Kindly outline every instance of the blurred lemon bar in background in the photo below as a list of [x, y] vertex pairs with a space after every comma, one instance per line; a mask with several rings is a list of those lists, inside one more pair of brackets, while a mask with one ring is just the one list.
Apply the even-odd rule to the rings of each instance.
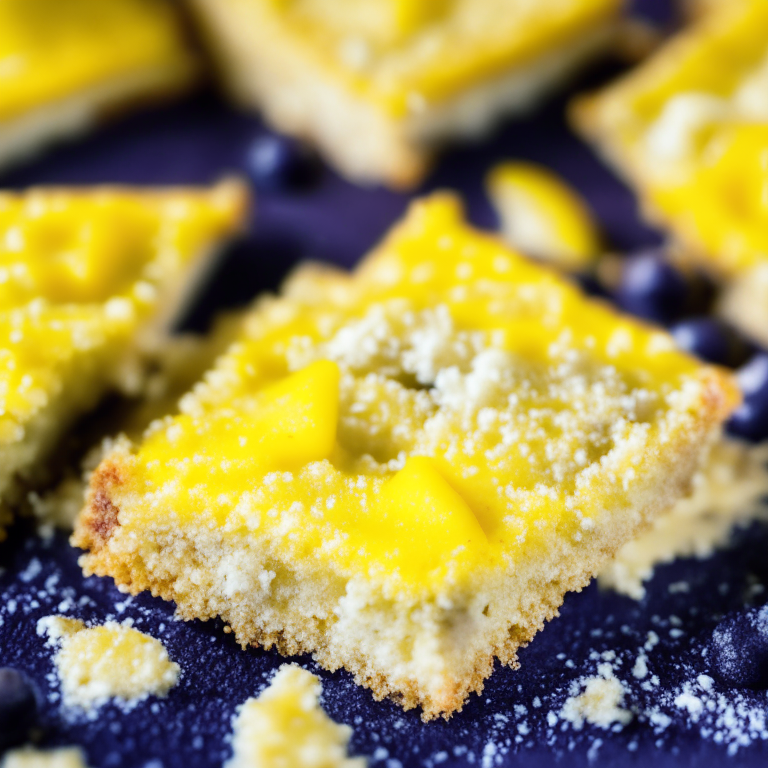
[[757, 340], [768, 344], [768, 3], [763, 0], [735, 0], [707, 13], [695, 27], [681, 34], [644, 65], [607, 90], [576, 103], [574, 113], [578, 126], [637, 188], [650, 218], [669, 228], [686, 255], [722, 281], [726, 287], [719, 310]]
[[706, 448], [739, 398], [729, 374], [677, 351], [670, 337], [584, 297], [571, 283], [466, 224], [458, 200], [444, 193], [419, 202], [352, 275], [315, 264], [301, 267], [278, 295], [261, 297], [245, 322], [241, 337], [180, 403], [180, 414], [155, 422], [138, 443], [120, 441], [93, 473], [87, 506], [77, 521], [72, 543], [88, 551], [80, 560], [86, 574], [110, 575], [127, 592], [149, 591], [175, 602], [183, 619], [222, 617], [242, 646], [275, 647], [284, 654], [309, 653], [327, 669], [346, 668], [378, 697], [390, 696], [407, 708], [422, 706], [424, 720], [456, 712], [491, 673], [496, 659], [514, 666], [517, 653], [554, 615], [568, 590], [581, 589], [620, 546], [687, 492]]
[[176, 93], [191, 83], [198, 68], [186, 44], [172, 3], [160, 0], [0, 0], [0, 168], [19, 161], [54, 141], [80, 135], [88, 130], [106, 113], [121, 109], [133, 102], [140, 102]]
[[144, 190], [123, 188], [61, 189], [35, 189], [22, 193], [0, 192], [0, 537], [20, 494], [45, 477], [45, 461], [54, 451], [60, 438], [77, 417], [94, 407], [109, 389], [136, 390], [142, 377], [142, 355], [157, 348], [197, 275], [219, 244], [241, 229], [247, 195], [239, 183], [232, 181], [207, 189]]
[[572, 77], [576, 68], [608, 43], [622, 0], [345, 0], [189, 0], [220, 67], [225, 86], [240, 104], [259, 109], [277, 129], [312, 140], [342, 173], [352, 179], [406, 187], [416, 184], [427, 170], [434, 147], [446, 140], [481, 135], [503, 114], [525, 111], [552, 87]]

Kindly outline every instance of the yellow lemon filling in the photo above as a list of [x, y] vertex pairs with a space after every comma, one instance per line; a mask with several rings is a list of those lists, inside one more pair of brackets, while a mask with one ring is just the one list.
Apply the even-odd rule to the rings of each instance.
[[461, 589], [472, 573], [545, 552], [554, 535], [575, 542], [590, 534], [605, 510], [631, 506], [633, 489], [644, 473], [639, 458], [661, 441], [677, 440], [698, 416], [697, 381], [703, 369], [691, 358], [676, 351], [669, 337], [585, 299], [572, 285], [465, 225], [456, 199], [437, 196], [414, 206], [406, 219], [352, 277], [304, 268], [292, 279], [283, 298], [263, 298], [246, 325], [246, 332], [198, 386], [181, 400], [181, 415], [156, 422], [122, 468], [109, 493], [124, 529], [166, 526], [219, 528], [224, 536], [257, 536], [283, 561], [331, 565], [347, 577], [360, 573], [394, 591], [437, 595], [450, 583]]
[[650, 192], [651, 202], [688, 235], [687, 240], [697, 242], [704, 252], [715, 255], [720, 269], [727, 274], [736, 274], [761, 264], [768, 264], [768, 122], [761, 124], [747, 124], [724, 126], [712, 140], [699, 162], [672, 184], [651, 185]]
[[609, 152], [640, 184], [652, 212], [671, 225], [676, 235], [698, 256], [706, 257], [715, 271], [729, 277], [748, 272], [758, 265], [768, 265], [766, 186], [768, 182], [768, 4], [760, 0], [724, 4], [678, 38], [643, 67], [593, 101], [584, 103], [583, 122], [586, 130], [605, 140]]
[[0, 425], [11, 423], [21, 425], [60, 391], [69, 372], [88, 355], [124, 354], [126, 341], [157, 307], [159, 283], [167, 276], [177, 275], [204, 247], [231, 231], [240, 215], [239, 191], [225, 188], [212, 192], [146, 193], [106, 189], [99, 191], [34, 190], [26, 194], [0, 193], [0, 414]]
[[166, 67], [188, 69], [192, 64], [180, 33], [178, 22], [170, 5], [156, 0], [69, 0], [0, 0], [0, 121], [16, 117], [34, 108], [63, 99], [73, 94], [125, 76]]
[[211, 190], [170, 190], [166, 192], [145, 192], [114, 188], [88, 190], [38, 189], [23, 193], [0, 193], [0, 469], [0, 506], [9, 501], [8, 496], [20, 477], [36, 472], [58, 437], [73, 419], [93, 406], [108, 387], [135, 389], [139, 372], [136, 361], [142, 331], [178, 303], [184, 275], [219, 241], [238, 229], [245, 205], [241, 186], [227, 183]]

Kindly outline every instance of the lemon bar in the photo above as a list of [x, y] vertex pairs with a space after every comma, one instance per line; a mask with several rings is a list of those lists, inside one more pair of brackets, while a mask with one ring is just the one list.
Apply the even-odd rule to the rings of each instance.
[[720, 311], [758, 340], [768, 344], [768, 165], [768, 4], [763, 0], [737, 0], [705, 14], [700, 22], [619, 83], [576, 105], [575, 116], [584, 133], [594, 139], [607, 158], [637, 187], [650, 218], [670, 228], [686, 253], [726, 285]]
[[517, 652], [556, 613], [566, 591], [580, 589], [622, 544], [687, 491], [707, 442], [739, 399], [729, 374], [677, 351], [670, 337], [584, 297], [572, 284], [464, 223], [460, 204], [449, 194], [414, 203], [406, 217], [352, 275], [311, 265], [299, 269], [277, 297], [263, 297], [245, 321], [243, 334], [180, 403], [180, 414], [155, 421], [138, 444], [120, 442], [95, 471], [72, 541], [87, 552], [80, 558], [85, 574], [109, 575], [131, 594], [146, 590], [175, 602], [183, 619], [221, 617], [242, 645], [276, 647], [282, 654], [310, 653], [327, 669], [345, 668], [379, 697], [390, 696], [407, 708], [421, 705], [425, 719], [456, 712], [492, 671], [494, 659], [515, 665]]
[[434, 146], [446, 140], [483, 134], [501, 114], [526, 110], [548, 89], [571, 76], [576, 67], [606, 45], [623, 0], [319, 0], [189, 0], [218, 61], [227, 88], [241, 104], [259, 109], [278, 129], [313, 140], [340, 171], [355, 181], [384, 182], [395, 187], [412, 186], [425, 174]]
[[161, 334], [195, 277], [218, 244], [239, 229], [245, 212], [246, 193], [238, 182], [227, 182], [210, 189], [137, 190], [105, 187], [80, 190], [42, 188], [20, 193], [0, 192], [0, 522], [9, 523], [9, 508], [17, 501], [20, 490], [34, 486], [64, 430], [78, 417], [95, 405], [108, 388], [135, 389], [141, 374], [140, 358], [161, 344]]
[[120, 108], [128, 103], [168, 95], [184, 89], [192, 82], [197, 68], [194, 58], [186, 46], [174, 11], [168, 2], [158, 0], [0, 0], [0, 167], [15, 163], [50, 143], [86, 132], [103, 114]]

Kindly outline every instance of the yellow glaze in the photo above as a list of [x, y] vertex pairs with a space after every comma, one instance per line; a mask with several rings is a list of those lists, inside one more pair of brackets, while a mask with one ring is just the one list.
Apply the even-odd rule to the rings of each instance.
[[733, 125], [723, 129], [710, 144], [707, 152], [700, 161], [675, 183], [650, 186], [650, 199], [656, 208], [672, 220], [688, 240], [697, 243], [703, 252], [715, 255], [719, 270], [732, 275], [762, 263], [768, 264], [768, 123]]
[[525, 253], [542, 259], [568, 270], [580, 270], [589, 267], [599, 256], [601, 249], [600, 237], [596, 225], [586, 204], [579, 194], [564, 181], [546, 168], [523, 162], [504, 162], [493, 168], [489, 174], [486, 183], [489, 195], [499, 216], [504, 237], [513, 246]]
[[94, 378], [119, 384], [119, 372], [115, 368], [128, 352], [136, 332], [158, 308], [158, 289], [171, 278], [180, 276], [191, 260], [238, 226], [242, 210], [242, 194], [239, 186], [223, 185], [210, 191], [173, 190], [155, 193], [106, 188], [87, 191], [37, 189], [21, 194], [0, 192], [0, 446], [22, 440], [29, 421], [56, 401], [78, 379], [84, 396]]
[[[728, 277], [768, 262], [768, 36], [768, 4], [763, 0], [739, 0], [714, 9], [692, 28], [684, 32], [638, 70], [586, 105], [584, 124], [605, 142], [609, 153], [639, 185], [652, 213], [664, 221], [695, 255], [706, 258], [714, 271]], [[590, 113], [595, 117], [595, 125], [590, 127]]]
[[545, 55], [616, 16], [622, 0], [550, 0], [543, 2], [515, 0], [221, 0], [232, 5], [246, 6], [254, 22], [271, 29], [271, 38], [299, 51], [317, 67], [395, 117], [402, 117], [419, 104], [440, 103], [473, 86]]
[[160, 0], [6, 0], [0, 0], [0, 121], [11, 119], [37, 107], [61, 100], [81, 91], [100, 86], [113, 80], [166, 68], [189, 68], [189, 59], [172, 6]]
[[347, 575], [362, 574], [398, 589], [436, 593], [447, 583], [462, 585], [470, 572], [547, 547], [553, 535], [581, 538], [602, 510], [629, 504], [638, 470], [632, 463], [659, 440], [673, 440], [683, 426], [668, 420], [668, 401], [703, 373], [696, 361], [676, 351], [669, 337], [584, 298], [574, 286], [465, 224], [456, 199], [439, 195], [414, 205], [406, 218], [352, 276], [305, 267], [289, 283], [283, 298], [263, 298], [247, 321], [245, 334], [182, 402], [180, 415], [155, 424], [120, 469], [121, 480], [109, 491], [124, 531], [165, 524], [209, 530], [215, 524], [228, 536], [258, 537], [280, 562], [317, 563], [318, 573], [333, 568]]
[[628, 114], [639, 126], [658, 117], [670, 99], [682, 93], [706, 93], [726, 98], [730, 97], [749, 74], [760, 66], [768, 52], [768, 8], [763, 0], [737, 0], [728, 3], [675, 40], [636, 72], [622, 86]]
[[319, 702], [322, 686], [318, 677], [295, 665], [282, 665], [270, 685], [258, 697], [247, 700], [241, 708], [235, 722], [233, 738], [233, 757], [225, 764], [225, 768], [297, 768], [304, 765], [313, 768], [365, 768], [367, 761], [363, 758], [348, 758], [346, 748], [352, 734], [350, 726], [334, 723], [323, 710]]

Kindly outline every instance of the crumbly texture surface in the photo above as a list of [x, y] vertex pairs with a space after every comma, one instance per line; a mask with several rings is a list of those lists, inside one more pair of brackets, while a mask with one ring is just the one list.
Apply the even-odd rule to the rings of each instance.
[[[0, 63], [0, 90], [3, 94], [0, 110], [0, 167], [19, 162], [50, 142], [86, 132], [103, 114], [134, 102], [166, 96], [184, 90], [193, 80], [198, 67], [183, 37], [180, 25], [171, 6], [154, 0], [116, 0], [107, 4], [94, 0], [75, 0], [65, 5], [47, 0], [0, 0]], [[58, 63], [56, 67], [49, 66], [52, 59]]]
[[8, 752], [0, 763], [1, 768], [88, 768], [81, 748], [72, 747], [49, 750], [39, 750], [32, 747], [26, 747]]
[[247, 700], [241, 707], [235, 720], [232, 740], [233, 756], [226, 764], [226, 768], [293, 768], [298, 765], [304, 768], [365, 768], [367, 761], [363, 758], [350, 758], [347, 754], [347, 746], [353, 731], [349, 726], [335, 723], [323, 710], [320, 704], [322, 686], [318, 677], [295, 665], [283, 665], [277, 672], [269, 686], [257, 697]]
[[623, 726], [629, 723], [633, 716], [631, 711], [622, 706], [626, 691], [624, 684], [614, 675], [610, 664], [600, 664], [597, 675], [575, 681], [571, 694], [561, 710], [560, 717], [574, 725], [578, 729], [588, 724], [607, 729], [616, 724]]
[[239, 102], [263, 112], [280, 129], [313, 140], [343, 173], [358, 181], [383, 181], [394, 186], [412, 186], [425, 175], [435, 143], [450, 138], [475, 136], [489, 129], [502, 114], [527, 110], [545, 92], [573, 75], [574, 70], [608, 43], [611, 27], [621, 4], [615, 0], [556, 0], [545, 5], [517, 0], [439, 0], [425, 4], [398, 0], [366, 0], [360, 4], [346, 0], [295, 0], [278, 4], [263, 0], [196, 0], [192, 4], [217, 60], [226, 86]]
[[735, 3], [723, 3], [704, 14], [698, 23], [678, 35], [648, 61], [600, 94], [577, 101], [573, 114], [579, 128], [598, 145], [605, 157], [637, 187], [649, 218], [668, 227], [681, 246], [685, 257], [698, 263], [729, 287], [724, 306], [725, 313], [761, 342], [768, 342], [765, 274], [768, 269], [768, 208], [762, 191], [768, 178], [763, 158], [768, 148], [768, 7], [763, 0], [747, 0]]
[[707, 557], [717, 548], [728, 543], [731, 534], [736, 527], [768, 518], [768, 446], [748, 444], [726, 438], [713, 443], [711, 451], [693, 480], [691, 495], [677, 502], [669, 512], [657, 518], [647, 530], [621, 548], [614, 559], [603, 568], [599, 575], [600, 585], [641, 600], [645, 594], [643, 582], [651, 578], [656, 565], [672, 561], [678, 557]]
[[135, 629], [129, 625], [109, 622], [103, 625], [90, 627], [80, 620], [59, 616], [50, 616], [39, 620], [37, 627], [39, 634], [48, 636], [50, 645], [58, 648], [54, 658], [57, 673], [60, 680], [65, 705], [90, 710], [114, 699], [130, 702], [144, 699], [150, 695], [163, 696], [178, 682], [180, 671], [179, 665], [171, 661], [166, 650], [160, 641]]
[[139, 390], [150, 344], [162, 344], [163, 333], [201, 264], [208, 260], [221, 242], [240, 229], [245, 210], [246, 194], [238, 182], [227, 182], [210, 189], [135, 190], [103, 187], [89, 190], [35, 189], [22, 193], [0, 193], [0, 527], [10, 521], [10, 509], [19, 502], [26, 490], [46, 480], [46, 461], [66, 429], [112, 388], [128, 392]]
[[72, 542], [88, 551], [80, 560], [85, 572], [111, 576], [131, 593], [146, 589], [173, 601], [184, 618], [221, 616], [242, 643], [276, 647], [285, 654], [309, 652], [327, 669], [347, 668], [379, 697], [391, 696], [408, 708], [421, 705], [425, 719], [459, 710], [470, 692], [480, 690], [496, 659], [515, 665], [517, 651], [556, 613], [566, 591], [581, 588], [619, 547], [687, 491], [705, 445], [738, 399], [729, 375], [677, 352], [669, 337], [586, 299], [572, 285], [464, 224], [456, 199], [437, 195], [414, 205], [406, 218], [352, 276], [305, 266], [286, 285], [281, 297], [263, 297], [246, 321], [244, 334], [181, 402], [180, 415], [153, 423], [138, 446], [124, 441], [105, 459], [92, 476], [87, 508], [78, 520]]

